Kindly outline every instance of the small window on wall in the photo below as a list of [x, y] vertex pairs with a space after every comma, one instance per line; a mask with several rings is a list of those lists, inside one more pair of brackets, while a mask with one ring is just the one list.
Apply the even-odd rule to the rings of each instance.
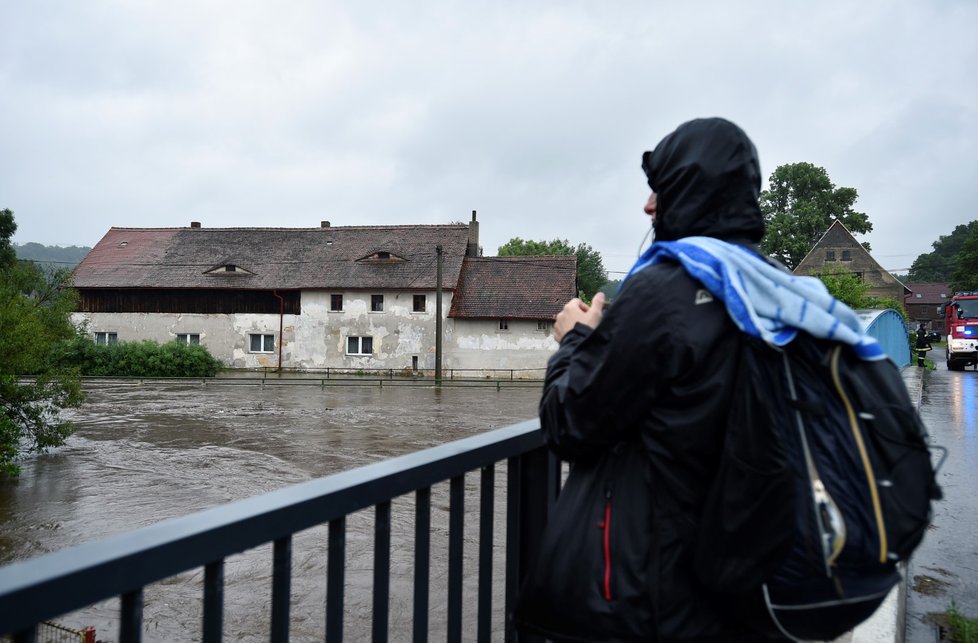
[[842, 253], [842, 261], [851, 261], [851, 251], [847, 250], [843, 250]]
[[384, 309], [384, 295], [371, 295], [371, 312], [382, 312]]
[[352, 355], [370, 355], [373, 353], [372, 346], [372, 337], [368, 336], [348, 336], [347, 354]]
[[537, 322], [537, 329], [541, 331], [549, 331], [551, 326], [552, 322], [548, 321], [543, 321], [541, 320]]
[[415, 294], [413, 297], [413, 312], [426, 312], [426, 295], [421, 295]]
[[343, 311], [343, 294], [330, 294], [330, 311]]
[[508, 321], [500, 318], [499, 323], [499, 327], [498, 325], [499, 330], [508, 330]]
[[255, 353], [269, 353], [274, 352], [274, 334], [249, 334], [249, 343], [250, 352]]
[[835, 251], [833, 250], [826, 250], [825, 257], [826, 261], [834, 261], [836, 260]]
[[200, 334], [176, 334], [176, 341], [179, 343], [191, 345], [200, 345]]
[[97, 345], [107, 345], [116, 344], [118, 340], [116, 332], [94, 332], [94, 340]]

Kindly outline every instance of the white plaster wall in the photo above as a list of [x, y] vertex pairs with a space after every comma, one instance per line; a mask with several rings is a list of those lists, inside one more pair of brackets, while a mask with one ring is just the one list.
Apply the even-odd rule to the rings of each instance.
[[547, 361], [559, 345], [553, 336], [552, 326], [545, 331], [538, 329], [537, 321], [508, 321], [508, 330], [499, 330], [498, 320], [454, 320], [454, 335], [450, 351], [450, 363], [446, 367], [458, 369], [512, 369], [526, 371], [519, 374], [525, 377], [542, 377]]
[[[182, 333], [200, 333], [201, 344], [226, 365], [233, 368], [274, 368], [278, 366], [278, 348], [281, 341], [282, 367], [304, 369], [343, 368], [356, 369], [411, 369], [416, 355], [419, 369], [433, 370], [435, 366], [435, 292], [428, 292], [425, 312], [413, 313], [413, 293], [373, 292], [303, 291], [302, 296], [302, 314], [283, 316], [283, 337], [279, 338], [279, 314], [235, 314], [74, 313], [72, 318], [76, 325], [86, 324], [89, 332], [103, 331], [116, 332], [120, 342], [151, 340], [166, 343]], [[453, 320], [445, 318], [443, 326], [443, 368], [451, 369], [519, 370], [524, 377], [541, 377], [548, 358], [558, 347], [551, 330], [538, 330], [536, 321], [509, 321], [509, 330], [499, 331], [497, 320]], [[373, 354], [368, 356], [346, 355], [347, 339], [351, 336], [373, 336]], [[273, 353], [250, 353], [248, 334], [273, 334], [277, 339]], [[385, 294], [384, 312], [369, 312], [371, 294]], [[330, 294], [344, 294], [343, 312], [329, 312]], [[443, 295], [443, 316], [447, 315], [453, 294], [446, 291]]]
[[[424, 293], [427, 299], [425, 312], [413, 312], [413, 295], [423, 293], [378, 291], [372, 292], [335, 291], [302, 291], [302, 311], [296, 330], [296, 366], [300, 368], [411, 369], [413, 362], [412, 357], [418, 356], [418, 367], [424, 369], [434, 368], [435, 315], [435, 292]], [[351, 336], [369, 336], [373, 338], [373, 354], [365, 356], [346, 355], [347, 339]], [[384, 311], [370, 312], [370, 301], [373, 294], [384, 294]], [[343, 294], [343, 312], [334, 312], [329, 310], [331, 294]], [[443, 292], [443, 318], [451, 305], [451, 292]]]

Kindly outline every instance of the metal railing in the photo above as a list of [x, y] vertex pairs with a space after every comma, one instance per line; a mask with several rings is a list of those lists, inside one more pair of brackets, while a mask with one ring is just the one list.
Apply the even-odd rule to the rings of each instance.
[[[435, 379], [435, 369], [383, 368], [323, 367], [325, 368], [262, 367], [257, 369], [246, 369], [242, 372], [261, 373], [266, 376], [296, 374], [313, 377], [319, 375], [326, 379], [360, 377], [391, 379]], [[546, 367], [526, 368], [447, 368], [442, 368], [442, 380], [520, 380], [543, 381], [546, 371]]]
[[[343, 641], [347, 531], [347, 516], [372, 507], [374, 513], [371, 639], [386, 642], [389, 634], [392, 499], [414, 493], [413, 593], [412, 640], [425, 641], [429, 636], [432, 484], [448, 481], [449, 492], [447, 552], [437, 554], [447, 556], [447, 640], [462, 641], [465, 474], [479, 471], [479, 525], [476, 561], [476, 636], [482, 642], [503, 632], [507, 641], [521, 640], [510, 619], [513, 602], [528, 560], [534, 555], [546, 516], [559, 487], [560, 462], [545, 449], [538, 421], [533, 420], [268, 493], [0, 568], [0, 633], [10, 633], [17, 642], [36, 641], [40, 623], [111, 597], [121, 597], [118, 642], [142, 641], [144, 587], [183, 572], [203, 568], [203, 615], [199, 640], [211, 642], [224, 640], [224, 573], [226, 557], [272, 542], [269, 639], [274, 643], [289, 641], [293, 534], [318, 525], [328, 525], [325, 621], [325, 641]], [[496, 462], [505, 462], [505, 555], [503, 579], [493, 579]], [[493, 594], [504, 596], [503, 623], [493, 622]]]

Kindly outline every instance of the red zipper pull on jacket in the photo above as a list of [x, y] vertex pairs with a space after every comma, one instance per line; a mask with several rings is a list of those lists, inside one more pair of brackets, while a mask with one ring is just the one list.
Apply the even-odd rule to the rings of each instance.
[[602, 521], [603, 537], [604, 569], [603, 587], [604, 591], [604, 598], [608, 601], [612, 601], [611, 584], [611, 558], [610, 535], [611, 513], [612, 510], [610, 496], [609, 492], [609, 498], [606, 502], [604, 520]]

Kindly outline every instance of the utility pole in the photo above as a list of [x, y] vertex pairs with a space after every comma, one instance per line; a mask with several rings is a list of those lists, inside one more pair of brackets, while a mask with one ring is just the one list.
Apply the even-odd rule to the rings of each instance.
[[435, 383], [436, 387], [440, 387], [442, 382], [442, 336], [443, 332], [442, 325], [442, 274], [443, 250], [441, 245], [436, 245], [436, 254], [437, 258], [436, 265], [436, 316], [435, 359]]

